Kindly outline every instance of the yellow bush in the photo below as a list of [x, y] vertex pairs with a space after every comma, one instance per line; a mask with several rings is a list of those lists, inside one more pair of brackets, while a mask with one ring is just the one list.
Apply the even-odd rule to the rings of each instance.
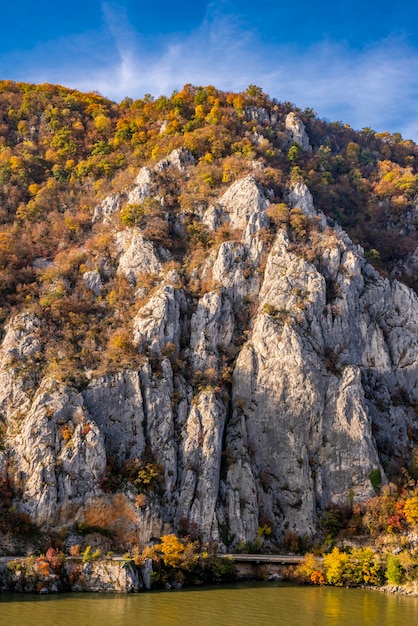
[[[307, 553], [304, 557], [302, 561], [297, 567], [295, 571], [297, 578], [305, 582], [312, 582], [315, 584], [323, 584], [325, 581], [325, 579], [320, 561], [313, 553]], [[320, 573], [323, 579], [323, 583], [319, 583], [319, 575]]]
[[411, 526], [418, 526], [418, 496], [416, 495], [405, 500], [403, 508], [406, 520]]
[[155, 550], [160, 553], [161, 553], [164, 564], [173, 567], [179, 567], [182, 562], [185, 549], [185, 545], [173, 534], [168, 535], [161, 536], [161, 543], [155, 546]]
[[331, 553], [324, 556], [324, 564], [326, 579], [329, 584], [339, 586], [345, 585], [347, 572], [347, 566], [349, 559], [348, 554], [340, 552], [340, 551], [336, 546]]

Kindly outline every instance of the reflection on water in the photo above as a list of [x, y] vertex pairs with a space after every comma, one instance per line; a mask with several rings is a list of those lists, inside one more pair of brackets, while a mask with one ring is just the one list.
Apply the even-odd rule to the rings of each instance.
[[215, 626], [346, 626], [409, 626], [417, 623], [418, 609], [418, 599], [370, 591], [321, 587], [299, 587], [281, 583], [262, 584], [254, 583], [226, 587], [190, 589], [181, 591], [144, 593], [135, 595], [67, 594], [48, 596], [19, 595], [6, 593], [0, 594], [0, 626], [92, 626], [96, 624], [102, 626]]

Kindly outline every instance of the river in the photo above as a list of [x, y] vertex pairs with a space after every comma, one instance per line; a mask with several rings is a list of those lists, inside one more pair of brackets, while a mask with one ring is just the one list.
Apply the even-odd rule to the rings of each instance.
[[0, 626], [206, 626], [413, 626], [418, 623], [418, 598], [407, 597], [357, 589], [346, 589], [326, 587], [300, 587], [284, 583], [242, 583], [225, 587], [197, 588], [166, 592], [153, 592], [130, 595], [102, 594], [66, 594], [42, 596], [0, 593]]

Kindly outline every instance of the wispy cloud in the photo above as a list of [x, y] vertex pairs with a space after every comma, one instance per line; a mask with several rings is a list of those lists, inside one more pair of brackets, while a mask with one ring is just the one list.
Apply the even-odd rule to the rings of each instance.
[[181, 35], [169, 35], [155, 38], [145, 37], [129, 23], [124, 12], [110, 2], [103, 5], [104, 31], [60, 43], [64, 54], [39, 69], [43, 55], [41, 49], [34, 57], [36, 64], [28, 63], [25, 69], [20, 68], [20, 80], [59, 82], [83, 90], [98, 90], [105, 96], [118, 100], [126, 96], [140, 97], [147, 93], [155, 95], [167, 94], [187, 83], [202, 85], [212, 84], [224, 90], [241, 90], [253, 82], [279, 100], [289, 100], [301, 107], [313, 107], [321, 117], [347, 122], [357, 129], [368, 126], [378, 130], [400, 131], [405, 137], [418, 140], [418, 51], [400, 39], [395, 38], [378, 42], [360, 51], [353, 51], [348, 47], [331, 41], [319, 43], [307, 49], [297, 45], [292, 46], [263, 43], [257, 32], [243, 28], [239, 21], [216, 10], [216, 3], [210, 5], [205, 19], [194, 31]]

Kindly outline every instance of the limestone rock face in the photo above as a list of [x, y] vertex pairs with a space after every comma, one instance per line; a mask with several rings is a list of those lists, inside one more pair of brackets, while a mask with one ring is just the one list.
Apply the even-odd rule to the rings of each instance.
[[247, 121], [253, 120], [259, 123], [266, 124], [276, 125], [278, 121], [278, 115], [274, 112], [270, 112], [263, 107], [253, 106], [249, 106], [244, 108], [244, 114]]
[[84, 273], [83, 277], [86, 287], [92, 291], [96, 296], [99, 296], [102, 289], [102, 282], [99, 271], [89, 271]]
[[408, 255], [406, 259], [401, 263], [398, 266], [393, 273], [397, 276], [404, 272], [407, 276], [414, 277], [418, 274], [418, 247], [412, 253]]
[[213, 391], [203, 391], [196, 399], [191, 408], [182, 435], [182, 454], [184, 461], [180, 477], [180, 487], [177, 520], [186, 519], [189, 523], [201, 529], [205, 536], [219, 539], [219, 534], [216, 513], [216, 507], [218, 498], [222, 452], [222, 440], [226, 416], [226, 408]]
[[290, 143], [295, 143], [300, 145], [303, 150], [311, 150], [308, 136], [304, 125], [300, 118], [294, 112], [290, 112], [286, 117], [285, 122], [286, 133], [289, 138]]
[[210, 292], [204, 295], [200, 300], [196, 311], [192, 317], [191, 322], [191, 327], [190, 348], [195, 369], [200, 370], [209, 367], [217, 367], [219, 356], [219, 351], [226, 350], [231, 343], [234, 330], [234, 320], [232, 304], [225, 291], [218, 292]]
[[322, 229], [324, 229], [326, 225], [326, 218], [324, 214], [316, 211], [314, 207], [312, 195], [307, 187], [305, 183], [297, 183], [292, 185], [289, 191], [287, 198], [289, 203], [292, 208], [300, 208], [307, 217], [317, 219]]
[[181, 330], [180, 316], [186, 305], [184, 296], [181, 291], [177, 290], [171, 285], [163, 285], [153, 297], [148, 302], [145, 306], [140, 309], [134, 320], [134, 328], [133, 335], [135, 343], [148, 347], [150, 351], [160, 355], [163, 347], [170, 344], [179, 347], [180, 342]]
[[111, 221], [112, 217], [119, 209], [121, 205], [121, 198], [120, 194], [112, 194], [106, 197], [101, 203], [100, 205], [96, 206], [94, 211], [93, 218], [93, 223], [99, 222], [108, 223]]
[[58, 387], [50, 381], [44, 381], [34, 397], [27, 414], [10, 417], [13, 429], [9, 436], [10, 454], [15, 470], [15, 477], [22, 493], [21, 506], [39, 524], [63, 523], [67, 520], [73, 519], [89, 498], [99, 493], [99, 481], [103, 476], [106, 463], [106, 454], [101, 433], [84, 409], [81, 395]]
[[26, 409], [30, 402], [30, 395], [35, 385], [35, 373], [26, 369], [24, 377], [19, 375], [20, 368], [25, 364], [27, 358], [32, 356], [43, 349], [39, 338], [39, 318], [28, 312], [23, 312], [12, 319], [6, 327], [3, 341], [0, 350], [0, 412], [5, 418]]
[[[221, 209], [226, 220], [233, 229], [252, 229], [253, 232], [258, 229], [267, 225], [268, 221], [265, 211], [269, 204], [269, 202], [266, 198], [257, 184], [253, 176], [250, 175], [238, 181], [232, 185], [218, 201], [218, 205]], [[210, 219], [206, 217], [208, 224]], [[215, 221], [215, 229], [218, 223]], [[205, 223], [205, 216], [203, 220]]]
[[3, 366], [10, 365], [24, 359], [29, 355], [33, 355], [36, 351], [41, 349], [40, 341], [37, 338], [37, 330], [39, 326], [39, 320], [29, 312], [25, 312], [13, 318], [7, 327], [1, 347], [0, 354], [1, 362]]
[[132, 189], [129, 193], [127, 198], [127, 202], [133, 204], [142, 202], [151, 195], [153, 178], [151, 170], [147, 167], [143, 167], [140, 171], [134, 182], [134, 185]]
[[218, 201], [216, 207], [210, 206], [201, 220], [210, 228], [216, 231], [223, 223], [227, 223], [233, 228], [242, 231], [241, 242], [229, 241], [223, 242], [215, 258], [209, 258], [207, 264], [210, 269], [214, 281], [228, 290], [228, 296], [238, 303], [244, 297], [254, 296], [259, 286], [259, 278], [256, 270], [264, 248], [259, 232], [268, 227], [269, 221], [266, 211], [270, 203], [256, 182], [253, 176], [250, 175], [235, 182], [229, 189]]
[[153, 244], [145, 239], [138, 229], [132, 228], [133, 229], [118, 232], [115, 236], [115, 242], [116, 248], [120, 253], [118, 268], [118, 273], [124, 274], [128, 281], [135, 284], [138, 277], [142, 274], [154, 273], [158, 274], [162, 268], [155, 252]]
[[140, 457], [145, 447], [145, 439], [143, 427], [144, 414], [143, 407], [143, 401], [139, 376], [137, 372], [125, 371], [114, 375], [93, 379], [83, 395], [84, 402], [89, 414], [103, 435], [107, 453], [112, 455], [118, 462], [123, 463], [126, 459]]
[[148, 559], [138, 568], [132, 563], [123, 562], [120, 558], [116, 559], [109, 558], [89, 561], [83, 563], [81, 558], [66, 558], [59, 573], [53, 571], [46, 575], [44, 573], [40, 577], [38, 566], [33, 564], [33, 559], [22, 557], [12, 560], [12, 568], [7, 561], [0, 563], [0, 591], [9, 591], [46, 594], [62, 591], [83, 592], [99, 592], [128, 593], [137, 592], [143, 589], [150, 589], [151, 583], [152, 560]]
[[[131, 319], [123, 322], [132, 339], [131, 360], [105, 374], [92, 371], [79, 390], [42, 376], [36, 366], [36, 355], [45, 349], [40, 336], [40, 319], [28, 312], [17, 314], [4, 329], [0, 353], [0, 413], [5, 426], [0, 455], [0, 473], [12, 472], [21, 494], [15, 503], [47, 528], [84, 520], [110, 498], [119, 496], [125, 503], [128, 531], [145, 542], [167, 532], [192, 531], [232, 546], [256, 538], [259, 527], [268, 522], [274, 530], [270, 540], [280, 542], [286, 531], [313, 538], [326, 506], [374, 496], [370, 475], [380, 473], [383, 484], [395, 473], [399, 459], [410, 459], [413, 445], [410, 434], [417, 428], [418, 380], [418, 298], [406, 285], [379, 276], [341, 229], [329, 227], [324, 216], [316, 211], [309, 189], [302, 183], [292, 185], [284, 195], [289, 207], [303, 211], [311, 230], [310, 245], [296, 240], [291, 230], [270, 227], [267, 209], [271, 198], [251, 174], [235, 182], [207, 209], [196, 216], [219, 240], [189, 277], [178, 267], [163, 275], [161, 255], [136, 227], [116, 232], [108, 273], [101, 271], [97, 284], [91, 271], [84, 275], [85, 282], [101, 302], [110, 276], [125, 276], [137, 289]], [[161, 166], [161, 172], [177, 170], [186, 176], [194, 164], [187, 151], [174, 151]], [[131, 192], [130, 201], [142, 201], [152, 190], [154, 171], [142, 169]], [[292, 140], [309, 149], [296, 116], [288, 114]], [[153, 274], [151, 291], [141, 289], [141, 276]], [[226, 242], [218, 236], [224, 231], [229, 233]], [[103, 493], [109, 484], [116, 494]]]
[[157, 165], [155, 169], [158, 173], [170, 167], [174, 167], [181, 172], [186, 172], [187, 166], [195, 164], [195, 160], [191, 152], [183, 148], [173, 150], [167, 158], [160, 161]]
[[133, 565], [129, 563], [124, 564], [119, 561], [107, 560], [101, 560], [84, 563], [78, 576], [74, 576], [74, 571], [81, 567], [77, 561], [71, 560], [67, 560], [64, 565], [64, 569], [66, 574], [71, 576], [70, 580], [76, 580], [71, 586], [71, 592], [93, 592], [128, 593], [137, 592], [145, 588], [150, 589], [150, 576], [152, 566], [150, 560], [141, 568], [137, 568]]
[[188, 166], [194, 165], [194, 157], [188, 150], [181, 148], [175, 150], [166, 158], [162, 160], [152, 169], [148, 167], [142, 167], [135, 179], [131, 188], [124, 194], [113, 193], [106, 197], [100, 204], [95, 207], [93, 217], [93, 223], [101, 222], [105, 224], [110, 224], [114, 215], [121, 209], [123, 201], [129, 204], [141, 204], [145, 200], [155, 194], [154, 187], [156, 174], [160, 173], [170, 167], [172, 167], [184, 173]]

